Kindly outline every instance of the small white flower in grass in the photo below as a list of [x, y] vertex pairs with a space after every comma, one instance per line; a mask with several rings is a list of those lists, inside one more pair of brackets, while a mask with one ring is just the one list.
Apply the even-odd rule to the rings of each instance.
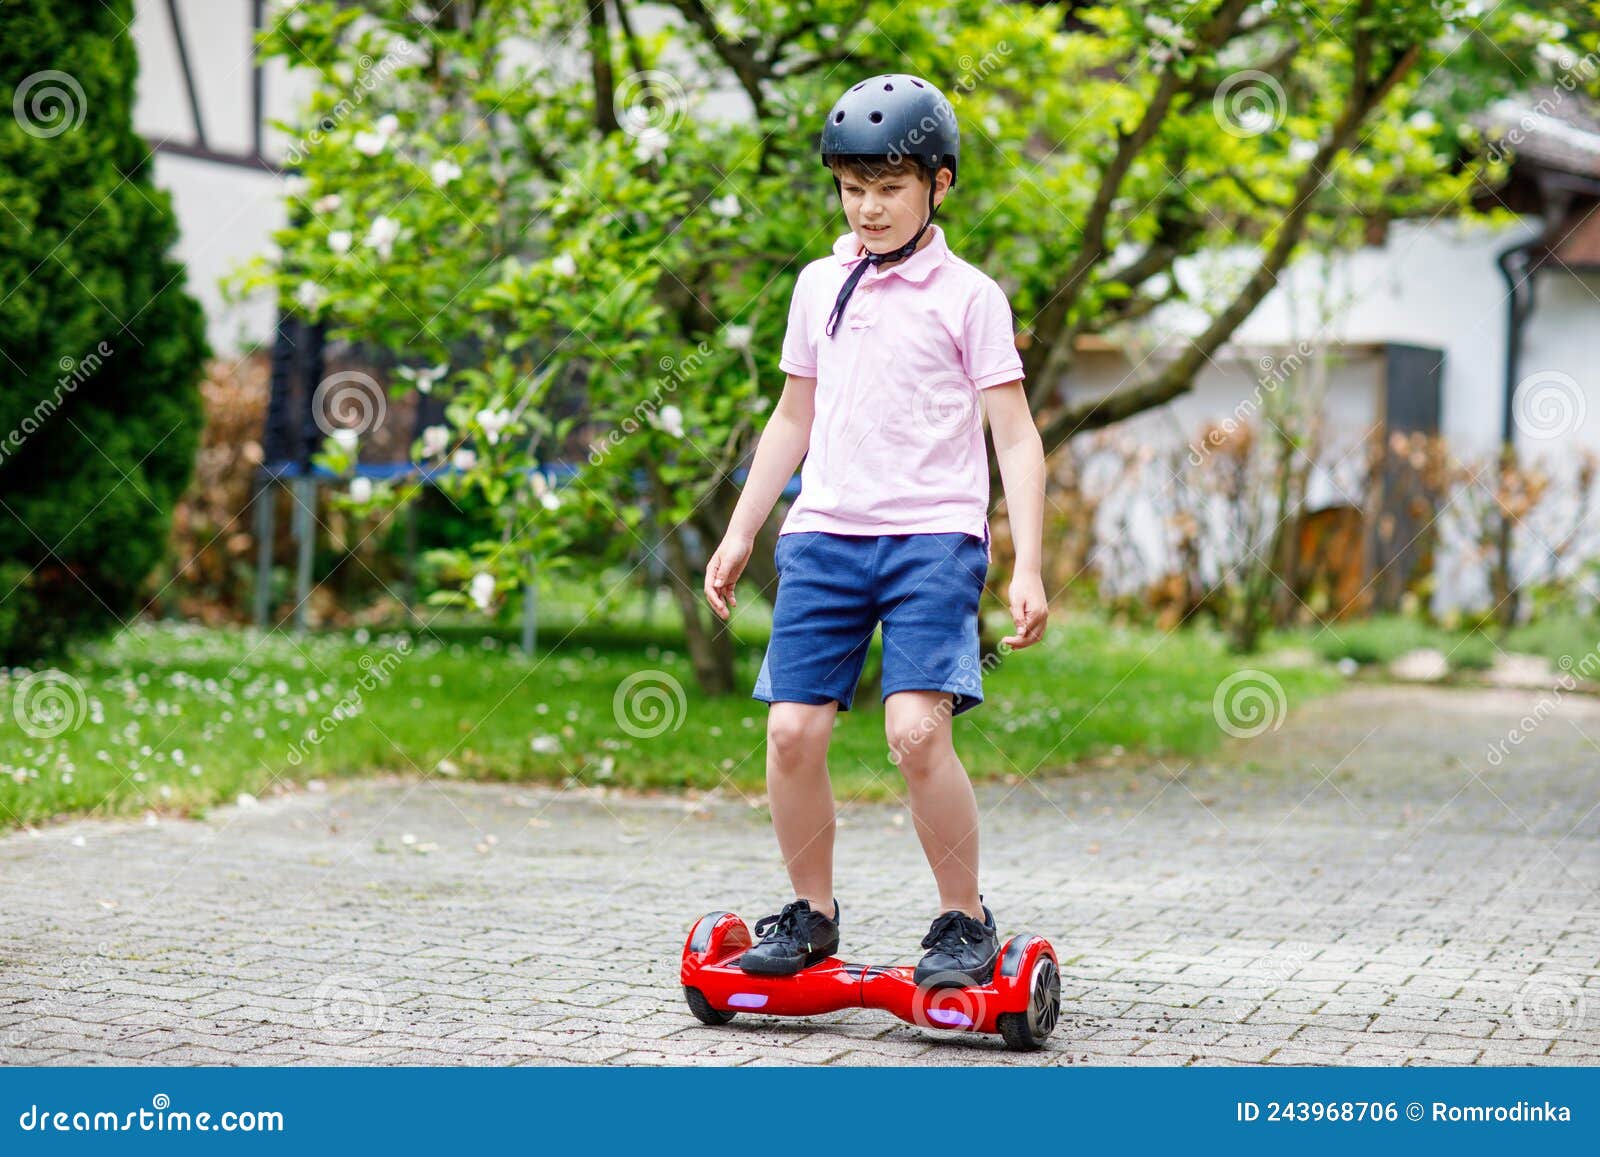
[[424, 457], [435, 457], [443, 453], [448, 448], [449, 434], [449, 427], [442, 425], [433, 425], [425, 428], [422, 434], [422, 452]]
[[1297, 138], [1290, 143], [1288, 154], [1291, 160], [1301, 163], [1309, 161], [1316, 155], [1319, 146], [1316, 141], [1303, 138]]
[[668, 405], [661, 408], [656, 417], [658, 427], [678, 438], [684, 437], [683, 415], [680, 409], [674, 405]]
[[737, 351], [748, 351], [751, 347], [753, 336], [753, 326], [746, 324], [726, 326], [724, 333], [724, 341], [728, 347]]
[[342, 205], [342, 196], [336, 193], [325, 195], [312, 204], [314, 211], [319, 214], [327, 214], [338, 210]]
[[399, 118], [394, 114], [385, 114], [376, 123], [375, 127], [379, 134], [387, 139], [393, 136], [399, 131], [400, 125]]
[[477, 465], [477, 454], [469, 448], [461, 448], [456, 451], [452, 458], [452, 464], [456, 469], [464, 472], [472, 470]]
[[562, 505], [559, 497], [554, 491], [548, 491], [540, 496], [540, 501], [543, 508], [549, 511], [557, 510]]
[[741, 205], [737, 194], [730, 193], [725, 196], [711, 201], [709, 207], [713, 214], [724, 219], [731, 219], [740, 215]]
[[492, 445], [497, 444], [501, 433], [511, 419], [511, 414], [509, 410], [503, 408], [494, 410], [485, 409], [479, 411], [476, 415], [476, 421], [483, 430], [488, 441]]
[[365, 240], [365, 244], [377, 251], [382, 258], [386, 259], [390, 256], [394, 242], [399, 235], [400, 227], [398, 221], [381, 215], [373, 220]]
[[495, 594], [496, 582], [493, 575], [486, 573], [479, 573], [473, 577], [470, 584], [469, 591], [470, 596], [477, 607], [481, 610], [486, 611], [492, 603]]
[[349, 493], [352, 500], [358, 503], [365, 503], [371, 500], [373, 492], [373, 485], [370, 478], [363, 476], [359, 476], [351, 480]]
[[313, 313], [319, 309], [325, 299], [326, 294], [322, 287], [315, 282], [307, 280], [300, 283], [295, 292], [295, 299], [297, 306], [309, 313]]
[[328, 236], [328, 245], [331, 251], [341, 255], [346, 253], [351, 249], [353, 242], [353, 234], [348, 230], [336, 230], [330, 232]]
[[551, 269], [558, 277], [567, 278], [574, 276], [577, 271], [577, 265], [574, 257], [566, 252], [555, 257], [550, 264]]
[[340, 428], [331, 432], [330, 436], [339, 448], [347, 453], [355, 450], [359, 442], [359, 432], [352, 428]]
[[462, 176], [462, 170], [458, 164], [446, 159], [441, 159], [434, 162], [430, 169], [430, 175], [435, 185], [442, 188]]
[[354, 135], [353, 142], [354, 149], [368, 157], [375, 157], [384, 151], [388, 139], [379, 133], [362, 130]]
[[554, 754], [560, 751], [560, 743], [557, 737], [549, 735], [539, 735], [533, 737], [530, 742], [531, 749], [536, 753], [545, 754]]

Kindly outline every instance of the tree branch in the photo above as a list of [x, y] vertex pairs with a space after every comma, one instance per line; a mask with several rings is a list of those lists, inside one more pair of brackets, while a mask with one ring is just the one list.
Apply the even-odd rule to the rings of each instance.
[[[1300, 241], [1317, 192], [1325, 182], [1328, 167], [1335, 156], [1347, 148], [1364, 120], [1414, 67], [1421, 54], [1421, 44], [1408, 45], [1382, 77], [1375, 80], [1359, 70], [1341, 114], [1293, 190], [1292, 207], [1275, 230], [1272, 245], [1242, 290], [1199, 336], [1188, 341], [1177, 358], [1155, 379], [1064, 410], [1046, 424], [1042, 435], [1047, 453], [1079, 431], [1101, 428], [1168, 401], [1191, 388], [1193, 377], [1214, 351], [1244, 321], [1276, 283], [1278, 276]], [[1369, 33], [1359, 34], [1351, 58], [1364, 70], [1374, 54]]]
[[[1107, 245], [1106, 233], [1112, 205], [1137, 156], [1155, 136], [1187, 83], [1170, 65], [1164, 69], [1145, 112], [1131, 133], [1118, 130], [1116, 152], [1106, 167], [1084, 223], [1080, 249], [1034, 322], [1035, 341], [1024, 354], [1024, 374], [1032, 384], [1029, 390], [1031, 403], [1042, 404], [1052, 388], [1042, 373], [1057, 344], [1071, 345], [1073, 334], [1066, 323], [1095, 265], [1105, 257]], [[1229, 39], [1252, 0], [1225, 0], [1197, 37], [1196, 53], [1211, 53]]]
[[620, 129], [615, 110], [615, 83], [612, 69], [609, 24], [604, 0], [589, 0], [587, 11], [589, 28], [589, 45], [595, 104], [594, 111], [596, 128], [604, 137], [616, 132]]

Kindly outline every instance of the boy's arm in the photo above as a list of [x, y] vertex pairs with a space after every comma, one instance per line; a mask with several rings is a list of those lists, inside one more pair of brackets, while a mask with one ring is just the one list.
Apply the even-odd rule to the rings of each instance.
[[737, 606], [734, 587], [747, 562], [756, 535], [807, 452], [814, 415], [816, 380], [789, 375], [779, 401], [758, 442], [754, 458], [722, 543], [708, 562], [703, 593], [720, 618], [727, 620], [730, 606]]
[[1044, 459], [1042, 443], [1021, 380], [981, 390], [1002, 480], [1015, 555], [1015, 566], [1008, 597], [1017, 633], [1001, 641], [1015, 648], [1030, 646], [1043, 638], [1049, 611], [1041, 577], [1044, 488]]

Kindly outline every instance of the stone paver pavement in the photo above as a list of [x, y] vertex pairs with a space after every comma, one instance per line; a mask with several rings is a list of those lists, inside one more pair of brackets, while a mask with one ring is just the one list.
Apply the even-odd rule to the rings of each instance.
[[[1230, 744], [1202, 764], [1142, 757], [1045, 779], [983, 785], [985, 892], [1003, 931], [1049, 935], [1063, 959], [1063, 1021], [1043, 1053], [1008, 1054], [997, 1040], [928, 1032], [868, 1009], [797, 1021], [748, 1015], [713, 1029], [689, 1017], [676, 978], [685, 930], [704, 911], [731, 906], [752, 921], [784, 900], [787, 888], [765, 813], [729, 792], [698, 800], [432, 780], [372, 779], [220, 810], [204, 821], [79, 821], [0, 838], [0, 1064], [1134, 1064], [1587, 1064], [1600, 1062], [1600, 754], [1600, 701], [1567, 696], [1494, 766], [1485, 753], [1540, 702], [1538, 692], [1364, 686], [1293, 708], [1281, 729]], [[847, 960], [911, 962], [937, 902], [908, 814], [901, 806], [848, 804], [842, 806], [837, 879]], [[974, 748], [1004, 738], [964, 728], [959, 742]]]

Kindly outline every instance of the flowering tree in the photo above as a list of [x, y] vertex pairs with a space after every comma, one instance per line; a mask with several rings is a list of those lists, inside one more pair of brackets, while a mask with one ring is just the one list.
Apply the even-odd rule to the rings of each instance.
[[[263, 49], [317, 71], [321, 84], [291, 147], [293, 216], [277, 258], [254, 271], [291, 306], [404, 357], [414, 387], [448, 396], [447, 421], [418, 440], [417, 459], [461, 468], [448, 485], [479, 492], [499, 514], [500, 535], [459, 558], [464, 598], [488, 606], [542, 558], [601, 557], [640, 543], [661, 553], [685, 624], [689, 654], [706, 691], [733, 687], [731, 642], [700, 603], [700, 573], [737, 497], [733, 478], [781, 381], [775, 366], [794, 275], [845, 227], [830, 180], [814, 153], [821, 114], [845, 85], [879, 70], [926, 74], [953, 99], [963, 130], [961, 185], [942, 211], [956, 249], [1004, 283], [1023, 327], [1018, 339], [1047, 446], [1173, 398], [1261, 299], [1305, 239], [1356, 236], [1366, 217], [1439, 210], [1460, 203], [1480, 172], [1456, 162], [1475, 144], [1456, 113], [1557, 64], [1548, 57], [1566, 29], [1519, 6], [1407, 0], [1223, 0], [995, 5], [964, 0], [932, 9], [871, 0], [769, 0], [738, 9], [697, 0], [645, 6], [629, 0], [457, 0], [434, 9], [411, 0], [371, 0], [361, 8], [310, 0], [278, 14]], [[1155, 375], [1107, 398], [1077, 403], [1065, 389], [1077, 337], [1132, 324], [1187, 293], [1169, 273], [1177, 257], [1245, 241], [1256, 255], [1235, 281], [1208, 288], [1202, 332]], [[535, 469], [566, 456], [579, 470], [554, 490]], [[769, 550], [757, 549], [750, 577], [766, 588]], [[1448, 53], [1453, 67], [1429, 85]]]

